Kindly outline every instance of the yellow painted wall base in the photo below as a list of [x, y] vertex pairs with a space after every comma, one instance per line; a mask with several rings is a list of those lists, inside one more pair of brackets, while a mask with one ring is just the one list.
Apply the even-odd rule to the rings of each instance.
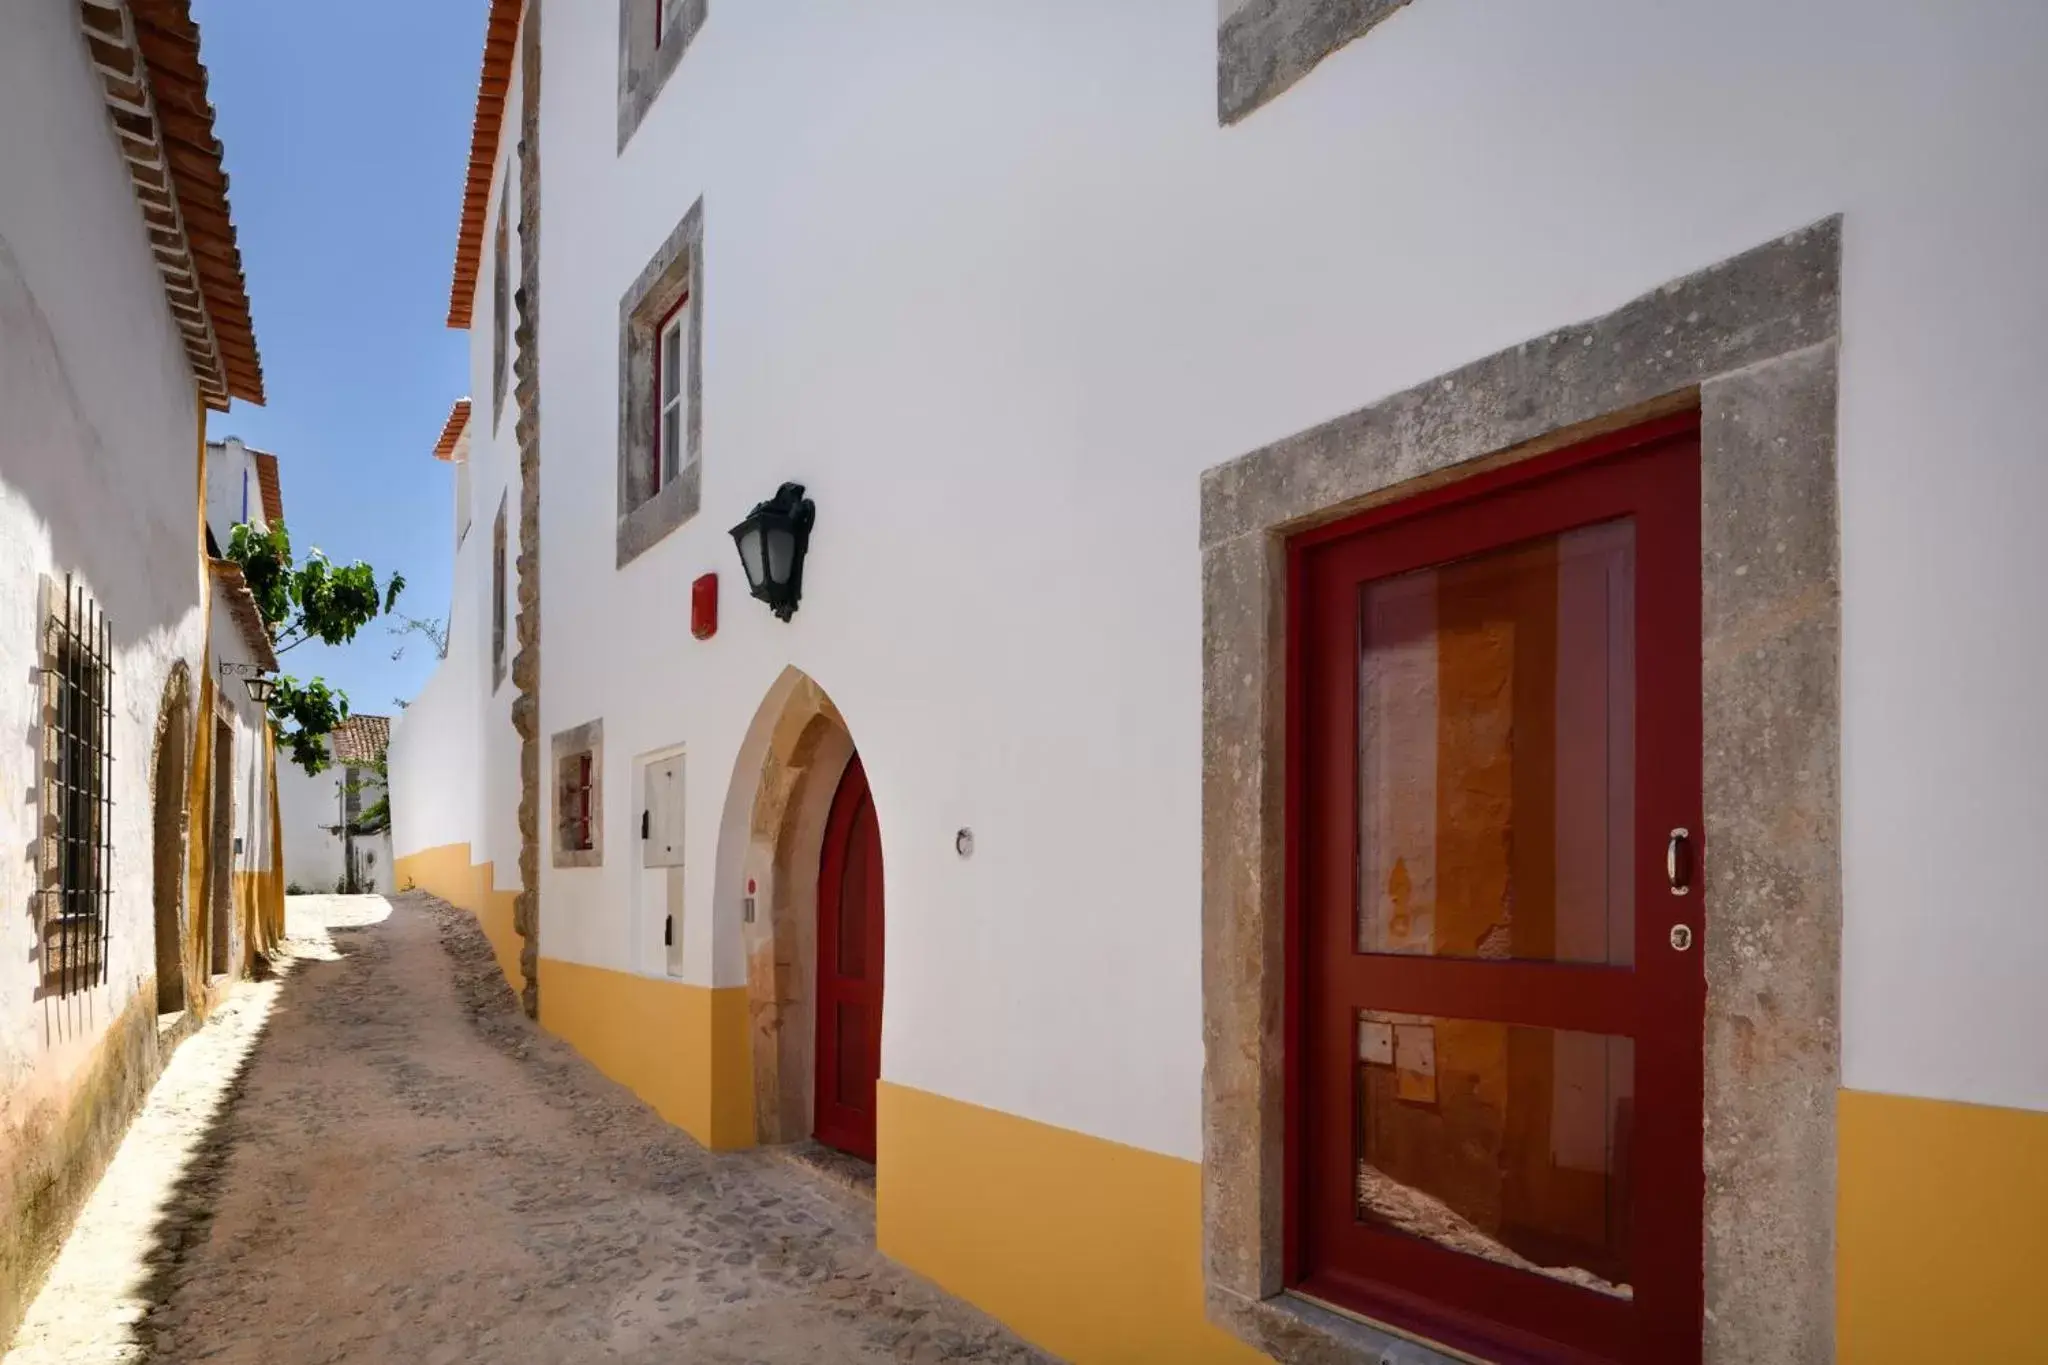
[[715, 989], [545, 958], [540, 963], [540, 1025], [568, 1042], [605, 1074], [625, 1085], [668, 1120], [711, 1149], [751, 1147], [755, 1138], [747, 992], [744, 987]]
[[1204, 1314], [1200, 1173], [1198, 1165], [885, 1082], [878, 1090], [877, 1240], [881, 1251], [995, 1316], [1029, 1339], [1078, 1365], [1104, 1362], [1258, 1363], [1266, 1358], [1207, 1322]]
[[439, 846], [395, 859], [396, 885], [401, 889], [419, 888], [475, 915], [508, 982], [516, 993], [523, 989], [524, 981], [520, 966], [521, 941], [513, 925], [513, 904], [517, 893], [496, 889], [493, 863], [472, 864], [468, 843]]
[[[233, 895], [243, 954], [239, 972], [246, 973], [254, 955], [268, 953], [281, 936], [284, 876], [279, 870], [236, 871]], [[273, 932], [273, 923], [279, 932]]]
[[1893, 1362], [2048, 1362], [2048, 1318], [2038, 1297], [2048, 1258], [2048, 1114], [1847, 1090], [1839, 1094], [1838, 1359], [1845, 1365], [1889, 1365]]

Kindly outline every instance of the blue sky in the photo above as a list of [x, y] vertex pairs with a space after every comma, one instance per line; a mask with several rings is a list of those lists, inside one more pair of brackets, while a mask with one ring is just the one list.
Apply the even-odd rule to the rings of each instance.
[[[383, 576], [396, 568], [409, 582], [399, 607], [417, 616], [444, 617], [450, 593], [452, 492], [449, 470], [430, 455], [452, 401], [467, 392], [466, 335], [444, 327], [487, 7], [486, 0], [356, 0], [346, 5], [314, 5], [295, 0], [194, 0], [264, 371], [268, 404], [211, 415], [210, 436], [236, 435], [279, 456], [282, 499], [296, 551], [316, 545], [337, 561], [368, 560]], [[287, 672], [342, 686], [357, 712], [388, 713], [422, 686], [436, 662], [430, 645], [411, 635], [400, 661], [389, 657], [400, 643], [379, 620], [343, 649], [306, 644], [283, 656]]]

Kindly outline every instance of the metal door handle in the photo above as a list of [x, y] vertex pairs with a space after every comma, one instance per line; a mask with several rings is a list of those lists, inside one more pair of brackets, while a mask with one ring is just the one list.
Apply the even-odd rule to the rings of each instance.
[[1693, 872], [1693, 860], [1689, 832], [1683, 828], [1676, 828], [1671, 831], [1666, 851], [1666, 865], [1667, 879], [1671, 893], [1678, 896], [1683, 896], [1689, 893]]

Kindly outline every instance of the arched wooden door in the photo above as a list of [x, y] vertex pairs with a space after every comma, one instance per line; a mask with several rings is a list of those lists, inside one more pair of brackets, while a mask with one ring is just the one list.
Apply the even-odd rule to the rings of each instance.
[[875, 1098], [879, 1069], [882, 1010], [884, 920], [882, 854], [875, 811], [860, 757], [852, 757], [837, 788], [828, 821], [821, 858], [818, 895], [817, 1028], [814, 1135], [820, 1142], [872, 1162], [875, 1154]]
[[154, 950], [159, 1014], [185, 1009], [185, 992], [180, 911], [186, 874], [185, 837], [185, 790], [188, 756], [188, 726], [185, 697], [181, 691], [166, 698], [152, 793]]

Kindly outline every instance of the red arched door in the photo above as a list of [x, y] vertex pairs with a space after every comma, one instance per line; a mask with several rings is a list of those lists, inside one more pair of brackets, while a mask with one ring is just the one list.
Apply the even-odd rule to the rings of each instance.
[[870, 1161], [875, 1156], [875, 1094], [879, 1073], [882, 1003], [884, 921], [882, 856], [876, 815], [861, 760], [856, 755], [848, 764], [833, 801], [822, 851], [818, 894], [817, 1027], [814, 1134], [820, 1142]]

